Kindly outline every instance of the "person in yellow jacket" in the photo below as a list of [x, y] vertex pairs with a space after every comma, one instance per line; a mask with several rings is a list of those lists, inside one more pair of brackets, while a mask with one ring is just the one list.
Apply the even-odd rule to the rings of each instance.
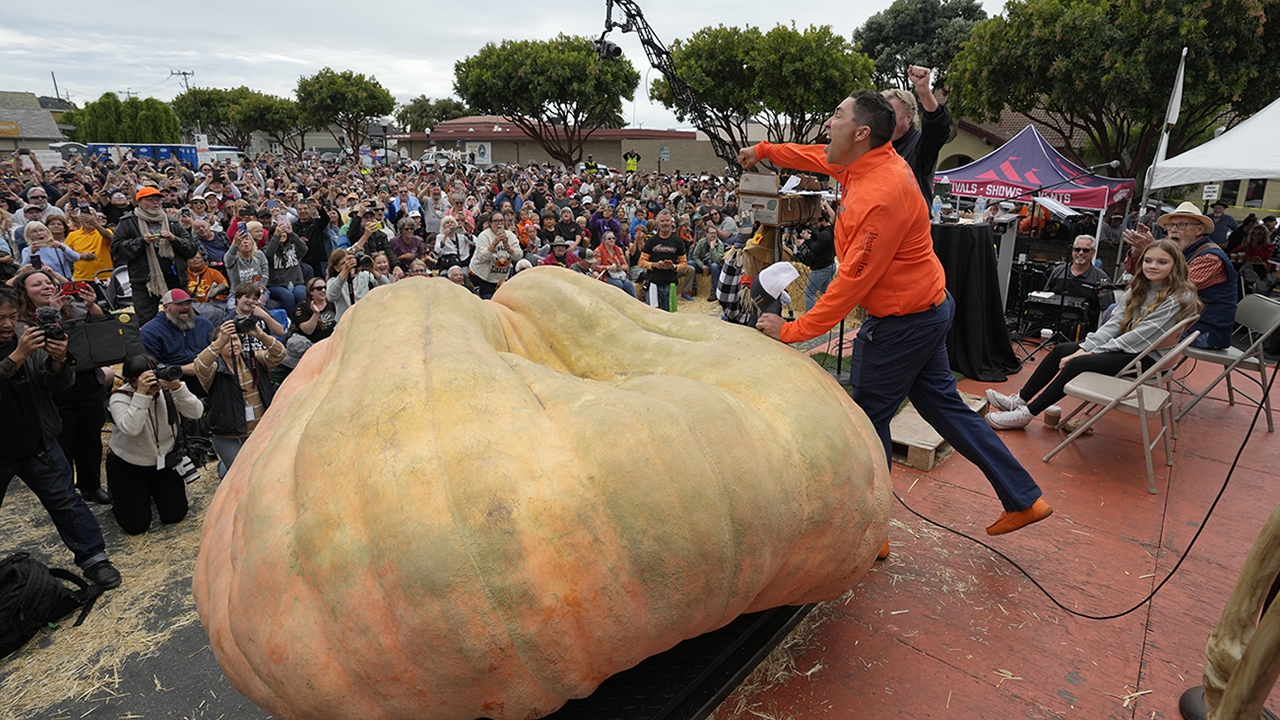
[[65, 244], [80, 255], [80, 260], [73, 265], [73, 280], [82, 281], [93, 281], [98, 272], [114, 268], [111, 252], [112, 231], [106, 228], [96, 210], [89, 209], [80, 211], [77, 218], [80, 226], [67, 235]]

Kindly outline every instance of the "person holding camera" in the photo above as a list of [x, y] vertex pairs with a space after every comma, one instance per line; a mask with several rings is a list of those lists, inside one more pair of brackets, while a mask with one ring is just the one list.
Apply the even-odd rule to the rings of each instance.
[[502, 211], [495, 211], [490, 216], [489, 226], [478, 236], [469, 266], [471, 281], [478, 288], [480, 297], [488, 300], [510, 275], [514, 265], [523, 255], [520, 245], [514, 233], [506, 228], [506, 220]]
[[291, 316], [296, 308], [297, 304], [306, 300], [305, 283], [300, 261], [307, 254], [307, 245], [292, 230], [291, 223], [282, 221], [274, 227], [264, 252], [270, 263], [270, 267], [267, 290], [272, 298]]
[[379, 219], [380, 213], [369, 201], [365, 201], [363, 211], [359, 218], [354, 218], [348, 231], [348, 238], [355, 238], [350, 247], [353, 252], [371, 254], [380, 251], [389, 253], [392, 249], [389, 238], [382, 230], [382, 224]]
[[[110, 504], [111, 496], [101, 485], [102, 442], [101, 431], [106, 419], [105, 411], [106, 387], [112, 384], [114, 375], [109, 367], [99, 368], [78, 365], [74, 383], [69, 389], [53, 393], [62, 426], [58, 441], [64, 456], [74, 468], [75, 484], [85, 499], [101, 504]], [[102, 315], [104, 311], [97, 304], [93, 289], [85, 283], [76, 282], [61, 286], [48, 269], [39, 270], [25, 268], [15, 277], [14, 286], [19, 295], [20, 315], [25, 322], [42, 327], [48, 337], [65, 337], [65, 331], [60, 327], [63, 321], [82, 319], [89, 315]]]
[[254, 334], [248, 332], [247, 328], [251, 325], [256, 325], [265, 332], [278, 337], [283, 337], [286, 328], [265, 310], [262, 300], [263, 292], [261, 286], [251, 283], [242, 283], [235, 288], [233, 311], [227, 320], [235, 322], [246, 330], [242, 333], [244, 343], [249, 351], [254, 352], [265, 349], [266, 345], [260, 342]]
[[68, 356], [66, 339], [47, 338], [44, 330], [35, 325], [19, 324], [20, 299], [10, 288], [0, 287], [0, 408], [5, 409], [0, 414], [0, 504], [13, 477], [20, 477], [40, 500], [58, 530], [60, 536], [87, 578], [104, 589], [120, 586], [121, 576], [108, 559], [100, 526], [85, 502], [75, 491], [71, 469], [56, 439], [61, 430], [61, 422], [52, 393], [68, 390], [74, 382], [75, 363]]
[[27, 243], [21, 254], [19, 266], [28, 266], [37, 270], [48, 268], [60, 282], [67, 282], [74, 274], [74, 263], [80, 260], [81, 256], [62, 242], [55, 240], [51, 231], [45, 224], [39, 221], [29, 221], [24, 227], [24, 238]]
[[[225, 322], [216, 330], [210, 345], [198, 354], [196, 360], [196, 375], [209, 396], [207, 421], [213, 437], [213, 445], [220, 461], [217, 474], [222, 478], [234, 462], [240, 449], [270, 405], [274, 390], [269, 377], [271, 370], [286, 357], [286, 347], [256, 323], [238, 320]], [[264, 349], [254, 351], [249, 349], [244, 340], [253, 340]]]
[[[330, 256], [328, 263], [329, 276], [326, 282], [326, 299], [333, 306], [336, 317], [339, 321], [344, 313], [370, 290], [379, 285], [372, 274], [372, 258], [361, 253], [358, 259], [357, 254], [347, 249], [336, 249]], [[361, 267], [362, 261], [365, 267]]]
[[246, 282], [256, 284], [265, 288], [269, 275], [269, 262], [265, 253], [259, 250], [252, 234], [255, 230], [261, 232], [261, 225], [255, 221], [241, 225], [236, 232], [234, 244], [223, 257], [225, 273], [229, 286], [233, 289]]
[[103, 219], [93, 207], [82, 206], [74, 214], [80, 226], [68, 234], [64, 244], [72, 250], [78, 253], [81, 259], [74, 264], [72, 280], [91, 282], [95, 280], [99, 272], [114, 269], [114, 264], [111, 251], [112, 232], [105, 228]]
[[472, 249], [472, 239], [457, 218], [453, 216], [446, 216], [440, 223], [440, 232], [435, 238], [434, 248], [438, 258], [437, 269], [447, 271], [448, 267], [465, 266], [469, 261]]
[[145, 324], [158, 314], [161, 297], [170, 289], [185, 288], [187, 281], [186, 261], [200, 247], [178, 223], [171, 223], [168, 215], [162, 208], [162, 193], [157, 188], [148, 186], [138, 191], [136, 196], [137, 206], [133, 213], [122, 218], [116, 229], [111, 249], [116, 260], [127, 263], [135, 310], [141, 323]]
[[109, 406], [114, 424], [106, 466], [108, 484], [114, 499], [112, 511], [121, 529], [132, 536], [148, 531], [152, 521], [151, 506], [154, 501], [161, 523], [176, 524], [187, 516], [188, 506], [184, 480], [178, 469], [185, 457], [179, 441], [179, 416], [192, 420], [198, 420], [205, 411], [201, 402], [182, 381], [182, 371], [179, 367], [162, 365], [148, 354], [128, 357], [121, 368], [125, 385], [110, 395]]
[[797, 259], [809, 267], [811, 271], [805, 287], [806, 312], [812, 309], [820, 293], [825, 293], [835, 275], [838, 265], [836, 261], [834, 229], [832, 222], [833, 212], [830, 205], [824, 200], [819, 203], [822, 214], [816, 221], [813, 229], [806, 228], [801, 230], [801, 241], [796, 252]]

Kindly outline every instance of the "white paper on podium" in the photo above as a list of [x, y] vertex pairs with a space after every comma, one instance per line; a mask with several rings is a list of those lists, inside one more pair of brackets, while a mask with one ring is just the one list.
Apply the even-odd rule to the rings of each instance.
[[766, 292], [773, 297], [780, 297], [789, 285], [798, 278], [799, 272], [792, 264], [783, 262], [773, 264], [761, 271], [756, 281], [760, 283]]

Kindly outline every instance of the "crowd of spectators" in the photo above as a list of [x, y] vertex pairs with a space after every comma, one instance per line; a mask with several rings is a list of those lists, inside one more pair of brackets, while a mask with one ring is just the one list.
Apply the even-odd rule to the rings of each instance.
[[[0, 475], [20, 477], [35, 489], [87, 574], [104, 587], [119, 584], [86, 501], [110, 505], [121, 530], [135, 535], [151, 528], [153, 502], [161, 523], [180, 522], [187, 511], [184, 479], [194, 478], [188, 467], [215, 460], [224, 475], [283, 380], [311, 346], [332, 334], [346, 311], [373, 289], [414, 276], [441, 276], [486, 299], [514, 274], [536, 265], [559, 265], [597, 279], [634, 298], [648, 296], [652, 304], [672, 311], [674, 294], [691, 300], [700, 275], [712, 301], [726, 253], [751, 229], [738, 227], [735, 180], [710, 174], [646, 174], [587, 162], [573, 169], [547, 164], [472, 166], [460, 162], [373, 164], [266, 155], [190, 167], [173, 158], [72, 156], [62, 167], [45, 169], [34, 155], [14, 153], [0, 165], [0, 350], [5, 398], [25, 382], [20, 423], [41, 430], [18, 447], [0, 447]], [[65, 322], [119, 309], [131, 304], [146, 354], [129, 357], [118, 380], [109, 368], [65, 359], [65, 345], [46, 340], [35, 310], [48, 306]], [[112, 427], [104, 482], [102, 429]]]

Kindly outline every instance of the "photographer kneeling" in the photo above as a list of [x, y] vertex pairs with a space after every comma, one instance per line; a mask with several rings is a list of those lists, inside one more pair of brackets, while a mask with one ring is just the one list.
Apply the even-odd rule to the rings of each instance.
[[[269, 376], [270, 370], [286, 357], [286, 348], [250, 317], [224, 323], [216, 330], [209, 346], [198, 354], [195, 361], [197, 378], [208, 392], [209, 402], [207, 421], [213, 436], [213, 446], [220, 460], [218, 471], [220, 477], [224, 476], [235, 460], [240, 449], [270, 405], [273, 389]], [[241, 335], [256, 339], [265, 349], [245, 353]]]
[[110, 394], [109, 406], [114, 423], [106, 465], [107, 481], [114, 500], [112, 510], [121, 529], [130, 536], [145, 533], [151, 525], [151, 505], [154, 500], [161, 523], [176, 523], [186, 518], [188, 507], [184, 481], [177, 468], [183, 457], [183, 449], [177, 444], [179, 415], [195, 421], [204, 413], [202, 403], [181, 380], [181, 369], [175, 366], [162, 366], [148, 354], [128, 357], [121, 368], [126, 385]]

